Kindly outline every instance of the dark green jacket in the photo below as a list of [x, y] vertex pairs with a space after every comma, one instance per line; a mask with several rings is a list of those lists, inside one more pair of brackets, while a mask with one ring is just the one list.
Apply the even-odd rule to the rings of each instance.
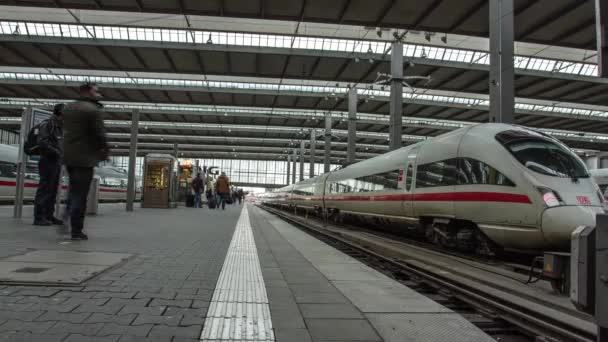
[[86, 98], [82, 98], [67, 105], [64, 111], [64, 120], [63, 124], [64, 136], [64, 162], [66, 166], [89, 167], [94, 167], [101, 161], [106, 159], [108, 154], [108, 150], [106, 134], [103, 118], [102, 105], [98, 101]]

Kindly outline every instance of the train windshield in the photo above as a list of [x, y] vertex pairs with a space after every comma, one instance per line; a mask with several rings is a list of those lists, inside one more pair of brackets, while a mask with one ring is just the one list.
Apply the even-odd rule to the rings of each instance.
[[585, 166], [573, 152], [559, 144], [539, 136], [525, 132], [506, 131], [499, 133], [496, 137], [515, 157], [521, 163], [531, 170], [549, 176], [577, 179], [590, 177]]

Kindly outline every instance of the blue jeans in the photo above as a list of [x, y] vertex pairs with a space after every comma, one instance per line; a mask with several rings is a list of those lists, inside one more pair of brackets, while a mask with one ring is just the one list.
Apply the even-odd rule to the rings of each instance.
[[194, 205], [193, 203], [194, 208], [200, 208], [202, 207], [201, 202], [201, 192], [195, 192], [194, 195]]

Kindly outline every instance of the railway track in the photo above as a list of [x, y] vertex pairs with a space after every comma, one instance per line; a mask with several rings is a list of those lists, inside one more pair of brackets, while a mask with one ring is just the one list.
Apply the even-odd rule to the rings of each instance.
[[591, 318], [567, 306], [567, 299], [553, 301], [540, 298], [538, 291], [521, 283], [512, 272], [502, 271], [490, 265], [476, 264], [472, 261], [436, 251], [426, 251], [422, 248], [399, 241], [392, 241], [386, 236], [377, 236], [364, 232], [358, 232], [312, 220], [260, 204], [260, 207], [305, 230], [309, 233], [349, 255], [378, 270], [407, 286], [459, 313], [496, 340], [510, 342], [531, 341], [596, 342], [597, 329]]

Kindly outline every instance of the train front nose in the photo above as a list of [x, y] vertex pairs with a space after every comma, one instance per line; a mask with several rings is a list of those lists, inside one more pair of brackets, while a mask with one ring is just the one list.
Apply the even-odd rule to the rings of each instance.
[[589, 226], [595, 226], [596, 220], [596, 215], [604, 212], [603, 208], [598, 206], [558, 206], [545, 209], [542, 215], [542, 229], [543, 235], [547, 248], [566, 249], [570, 249], [570, 240], [571, 234], [577, 227], [582, 225]]

